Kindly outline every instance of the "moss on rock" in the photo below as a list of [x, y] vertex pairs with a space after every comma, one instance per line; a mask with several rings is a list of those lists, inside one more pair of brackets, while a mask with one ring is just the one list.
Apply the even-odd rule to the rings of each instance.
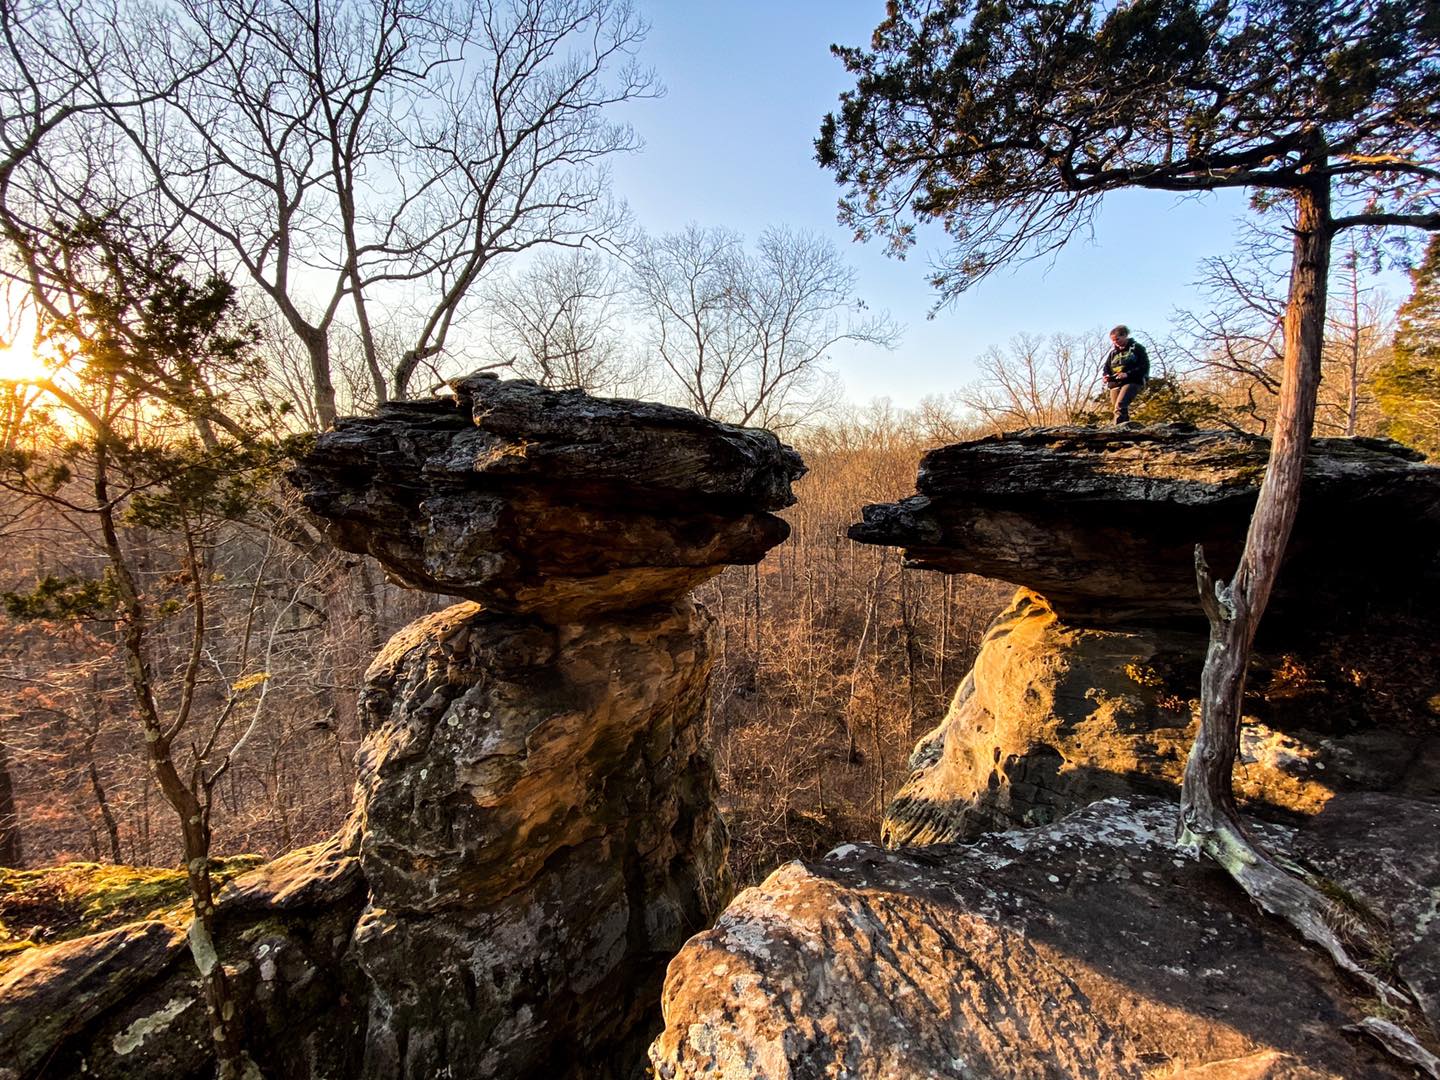
[[[73, 863], [31, 870], [0, 869], [0, 961], [26, 948], [66, 940], [106, 930], [132, 921], [151, 919], [184, 921], [189, 918], [186, 876], [183, 869], [88, 863]], [[219, 884], [262, 863], [258, 855], [240, 855], [213, 860], [211, 873]]]

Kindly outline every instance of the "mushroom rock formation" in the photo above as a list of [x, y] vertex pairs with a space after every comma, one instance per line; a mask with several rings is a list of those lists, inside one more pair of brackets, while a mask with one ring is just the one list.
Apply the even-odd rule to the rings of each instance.
[[788, 526], [770, 512], [794, 504], [790, 483], [805, 471], [798, 455], [768, 432], [715, 423], [685, 409], [637, 401], [604, 399], [481, 374], [453, 382], [454, 398], [382, 406], [376, 416], [341, 419], [294, 472], [307, 508], [322, 522], [330, 539], [343, 550], [373, 555], [400, 584], [474, 600], [497, 612], [534, 613], [554, 624], [676, 599], [729, 564], [753, 564], [788, 535]]
[[373, 662], [361, 700], [369, 735], [360, 753], [355, 822], [368, 897], [352, 945], [368, 989], [364, 1075], [424, 1077], [457, 1067], [489, 1076], [622, 1074], [642, 1054], [667, 958], [716, 915], [728, 892], [725, 834], [714, 801], [714, 775], [701, 743], [711, 666], [710, 620], [685, 594], [730, 563], [754, 563], [789, 530], [772, 512], [794, 503], [790, 483], [805, 471], [798, 455], [767, 432], [719, 424], [684, 410], [476, 376], [453, 383], [454, 399], [383, 407], [375, 417], [344, 420], [322, 438], [294, 474], [307, 506], [341, 548], [371, 553], [401, 582], [469, 599], [401, 630]]
[[[1097, 799], [1136, 791], [1175, 796], [1198, 721], [1198, 684], [1207, 639], [1194, 584], [1194, 544], [1201, 543], [1222, 574], [1235, 563], [1264, 467], [1269, 444], [1255, 437], [1169, 425], [1138, 429], [1035, 428], [941, 448], [922, 459], [915, 497], [866, 509], [849, 534], [860, 542], [903, 546], [908, 566], [1001, 577], [1024, 587], [991, 627], [945, 718], [914, 749], [909, 778], [887, 809], [882, 838], [893, 846], [970, 840], [989, 830], [1043, 824]], [[1294, 535], [1249, 676], [1236, 788], [1251, 810], [1285, 821], [1316, 813], [1337, 793], [1372, 790], [1424, 797], [1439, 795], [1440, 733], [1429, 676], [1440, 658], [1433, 608], [1440, 535], [1440, 471], [1387, 439], [1323, 439], [1314, 441]]]
[[[1072, 625], [1203, 622], [1196, 596], [1194, 549], [1203, 543], [1211, 565], [1224, 574], [1236, 563], [1268, 459], [1269, 440], [1237, 433], [1199, 430], [1177, 424], [1138, 429], [1032, 428], [943, 447], [922, 458], [915, 495], [895, 503], [867, 506], [849, 534], [856, 542], [903, 547], [907, 567], [999, 578], [1041, 593], [1059, 618]], [[1421, 455], [1387, 439], [1314, 439], [1306, 465], [1301, 506], [1273, 603], [1276, 614], [1290, 608], [1306, 612], [1410, 597], [1422, 581], [1433, 587], [1440, 539], [1440, 470], [1420, 463]]]
[[715, 806], [712, 770], [700, 742], [710, 673], [709, 619], [688, 601], [559, 628], [526, 617], [490, 613], [472, 603], [459, 604], [408, 627], [381, 653], [368, 673], [364, 702], [371, 730], [359, 758], [360, 863], [369, 886], [369, 902], [356, 927], [352, 948], [369, 986], [364, 1076], [438, 1076], [458, 1061], [478, 1076], [620, 1075], [644, 1050], [666, 961], [691, 933], [711, 922], [728, 895], [725, 834]]
[[[383, 406], [375, 416], [341, 420], [292, 472], [307, 507], [341, 548], [373, 554], [398, 582], [467, 599], [400, 630], [371, 664], [360, 701], [368, 733], [359, 754], [355, 805], [345, 829], [327, 845], [287, 856], [221, 892], [221, 942], [249, 1015], [251, 1049], [268, 1077], [631, 1076], [653, 1034], [664, 966], [688, 937], [711, 923], [730, 891], [712, 768], [700, 738], [708, 709], [712, 622], [686, 593], [730, 563], [753, 563], [788, 533], [774, 512], [794, 502], [789, 484], [805, 471], [798, 455], [767, 432], [718, 424], [683, 410], [477, 376], [457, 381], [452, 398]], [[36, 1076], [59, 1063], [100, 1076], [196, 1075], [210, 1054], [181, 937], [155, 923], [42, 950], [0, 973], [0, 1062], [17, 1060], [16, 1076]], [[117, 994], [79, 991], [133, 954], [143, 961]], [[23, 1018], [59, 1000], [71, 1005], [41, 1032]]]
[[[666, 1028], [649, 1053], [660, 1080], [847, 1077], [859, 1080], [924, 1077], [984, 1080], [1054, 1077], [1288, 1078], [1412, 1077], [1416, 1071], [1380, 1052], [1381, 1009], [1279, 923], [1259, 912], [1222, 872], [1175, 849], [1176, 808], [1167, 801], [1133, 796], [1099, 801], [1050, 826], [987, 835], [972, 845], [887, 850], [868, 844], [844, 844], [817, 862], [791, 862], [734, 900], [712, 929], [692, 939], [671, 964], [663, 997]], [[1381, 805], [1354, 806], [1364, 826], [1330, 829], [1324, 815], [1302, 831], [1262, 826], [1266, 845], [1323, 867], [1359, 911], [1385, 900], [1419, 917], [1440, 887], [1433, 842], [1440, 806], [1426, 803], [1416, 815]], [[1427, 1011], [1434, 1036], [1437, 943], [1422, 917], [1396, 930], [1396, 973]], [[1424, 858], [1406, 855], [1418, 843]]]

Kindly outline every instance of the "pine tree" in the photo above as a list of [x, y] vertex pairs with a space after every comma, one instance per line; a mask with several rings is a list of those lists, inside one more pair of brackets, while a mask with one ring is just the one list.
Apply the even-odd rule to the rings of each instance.
[[1413, 292], [1398, 312], [1399, 323], [1394, 339], [1392, 359], [1376, 374], [1375, 389], [1384, 415], [1387, 434], [1423, 451], [1432, 458], [1440, 457], [1440, 233], [1431, 238], [1423, 261], [1412, 273]]

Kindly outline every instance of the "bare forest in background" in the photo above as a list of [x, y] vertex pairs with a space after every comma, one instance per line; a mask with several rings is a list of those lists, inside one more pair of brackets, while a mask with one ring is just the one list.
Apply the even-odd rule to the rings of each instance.
[[[927, 438], [915, 421], [884, 409], [816, 430], [802, 445], [811, 471], [798, 485], [799, 504], [786, 512], [793, 535], [757, 567], [734, 567], [700, 589], [699, 598], [718, 621], [711, 736], [739, 880], [755, 881], [784, 858], [817, 853], [844, 836], [875, 836], [884, 804], [906, 775], [906, 761], [916, 737], [936, 722], [1009, 590], [995, 583], [900, 569], [898, 554], [852, 544], [844, 534], [862, 504], [908, 494]], [[394, 587], [368, 559], [300, 552], [269, 529], [232, 522], [215, 534], [202, 559], [216, 632], [207, 646], [199, 692], [216, 709], [239, 686], [238, 723], [247, 733], [243, 750], [219, 786], [213, 820], [216, 854], [254, 853], [270, 857], [333, 833], [350, 806], [354, 753], [362, 736], [356, 706], [366, 666], [389, 635], [445, 599]], [[157, 794], [132, 720], [125, 671], [113, 643], [113, 619], [100, 613], [95, 619], [2, 618], [1, 623], [0, 799], [10, 787], [11, 846], [29, 867], [76, 860], [170, 866], [181, 857], [169, 810]], [[133, 527], [124, 539], [137, 556], [145, 590], [165, 614], [153, 629], [153, 662], [162, 681], [184, 668], [190, 646], [189, 584], [173, 536]], [[64, 515], [50, 512], [10, 520], [3, 562], [5, 591], [84, 575], [93, 556]]]
[[[975, 359], [975, 377], [943, 386], [912, 410], [847, 406], [830, 365], [838, 349], [865, 349], [880, 364], [903, 330], [859, 298], [856, 273], [829, 239], [779, 224], [748, 238], [714, 223], [647, 235], [609, 191], [609, 159], [639, 148], [621, 107], [661, 91], [640, 58], [647, 27], [625, 0], [532, 1], [430, 12], [385, 0], [361, 9], [330, 1], [279, 10], [255, 0], [177, 0], [169, 6], [19, 0], [0, 12], [0, 347], [33, 341], [44, 371], [0, 380], [0, 866], [38, 866], [72, 859], [170, 865], [243, 851], [269, 856], [331, 834], [350, 806], [363, 672], [387, 637], [445, 599], [392, 587], [372, 562], [334, 552], [316, 535], [280, 478], [288, 460], [335, 417], [441, 389], [446, 379], [478, 368], [595, 393], [670, 401], [722, 421], [773, 428], [801, 450], [810, 468], [787, 515], [793, 535], [756, 567], [730, 569], [698, 592], [718, 621], [711, 739], [740, 882], [844, 838], [873, 837], [917, 737], [938, 722], [1009, 587], [902, 569], [897, 552], [853, 545], [844, 535], [864, 504], [908, 495], [926, 448], [1027, 425], [1109, 422], [1100, 380], [1105, 331], [1018, 337]], [[1287, 220], [1274, 208], [1225, 255], [1200, 267], [1193, 311], [1176, 313], [1166, 340], [1134, 327], [1152, 355], [1152, 378], [1132, 417], [1266, 434], [1279, 398]], [[1436, 336], [1440, 248], [1433, 243], [1405, 308], [1374, 288], [1375, 252], [1336, 249], [1316, 435], [1398, 435], [1432, 452], [1440, 443]], [[195, 880], [199, 911], [211, 885]]]
[[[898, 553], [854, 544], [845, 535], [863, 505], [910, 494], [920, 458], [929, 447], [1033, 424], [1107, 422], [1098, 380], [1103, 333], [1022, 337], [979, 358], [977, 377], [962, 389], [903, 411], [882, 400], [860, 410], [814, 398], [828, 341], [817, 342], [795, 379], [775, 384], [805, 405], [798, 416], [761, 396], [759, 413], [773, 417], [810, 465], [787, 517], [793, 535], [756, 567], [732, 567], [698, 592], [718, 622], [711, 739], [739, 882], [754, 882], [786, 858], [819, 854], [842, 838], [876, 837], [884, 804], [904, 780], [914, 741], [938, 722], [1010, 589], [1001, 583], [903, 569]], [[216, 520], [187, 539], [172, 529], [128, 525], [122, 538], [155, 619], [149, 644], [160, 698], [178, 701], [191, 674], [195, 708], [223, 718], [237, 749], [214, 793], [214, 853], [274, 855], [331, 834], [349, 809], [360, 730], [356, 703], [365, 669], [388, 635], [446, 600], [392, 586], [374, 563], [315, 544], [292, 494], [276, 476], [263, 482], [263, 510]], [[113, 612], [99, 596], [90, 614], [65, 591], [105, 577], [94, 525], [61, 502], [38, 502], [9, 483], [0, 495], [0, 592], [11, 597], [0, 621], [0, 779], [1, 861], [30, 867], [75, 860], [174, 865], [182, 854], [168, 808], [155, 787], [136, 725]], [[537, 263], [531, 289], [510, 287], [493, 354], [512, 348], [506, 367], [550, 385], [659, 396], [705, 409], [703, 363], [690, 390], [674, 388], [684, 347], [674, 344], [665, 366], [626, 342], [613, 319], [627, 304], [623, 272], [591, 255]], [[1215, 335], [1208, 350], [1156, 342], [1151, 386], [1133, 411], [1141, 422], [1179, 421], [1264, 433], [1273, 412], [1278, 353], [1265, 304], [1211, 267], [1218, 295], [1200, 334]], [[1387, 417], [1372, 387], [1395, 331], [1384, 303], [1340, 266], [1317, 434], [1382, 434]], [[6, 392], [7, 447], [61, 460], [70, 437], [62, 415], [22, 387]], [[234, 397], [284, 400], [283, 365], [255, 364], [244, 373]], [[680, 250], [740, 253], [738, 237], [692, 231]], [[207, 625], [194, 678], [196, 586], [186, 559], [202, 568]], [[277, 434], [306, 426], [300, 413], [262, 413]], [[707, 324], [692, 311], [690, 363]], [[157, 420], [142, 409], [130, 417], [137, 430]], [[64, 480], [83, 492], [89, 482], [82, 470]], [[731, 352], [737, 371], [756, 356]], [[719, 397], [709, 412], [730, 418]]]
[[[1021, 337], [980, 357], [977, 378], [960, 390], [902, 411], [883, 401], [856, 410], [814, 398], [828, 341], [817, 341], [795, 379], [774, 384], [791, 398], [760, 399], [759, 406], [801, 450], [810, 468], [786, 517], [793, 534], [757, 567], [732, 567], [698, 592], [719, 623], [711, 739], [739, 882], [755, 882], [785, 858], [818, 854], [843, 838], [876, 837], [884, 804], [904, 780], [915, 739], [938, 722], [1010, 589], [1001, 583], [902, 569], [899, 553], [852, 544], [845, 534], [864, 504], [909, 495], [924, 451], [945, 443], [1035, 424], [1105, 422], [1099, 333]], [[360, 729], [356, 705], [365, 669], [388, 635], [446, 600], [392, 586], [375, 564], [315, 543], [291, 494], [276, 476], [262, 482], [261, 511], [223, 517], [192, 534], [130, 523], [121, 537], [155, 618], [149, 644], [161, 701], [184, 699], [189, 675], [196, 709], [223, 718], [236, 748], [214, 793], [214, 853], [274, 855], [333, 833], [349, 808]], [[8, 483], [0, 496], [0, 592], [12, 597], [0, 624], [0, 809], [2, 862], [30, 867], [71, 860], [173, 865], [182, 855], [169, 810], [156, 790], [137, 729], [113, 612], [99, 595], [90, 613], [65, 591], [105, 579], [93, 522]], [[682, 335], [663, 366], [624, 342], [612, 314], [626, 305], [622, 272], [589, 255], [537, 263], [538, 287], [511, 290], [499, 333], [514, 351], [504, 366], [550, 385], [660, 396], [730, 419], [720, 397], [705, 406], [706, 369], [693, 350], [707, 324], [692, 310], [691, 388], [678, 390], [663, 375], [684, 372]], [[1230, 282], [1229, 309], [1216, 301], [1208, 350], [1156, 343], [1152, 383], [1133, 411], [1141, 422], [1179, 421], [1264, 433], [1272, 413], [1278, 352], [1263, 304]], [[1356, 274], [1334, 306], [1318, 433], [1372, 435], [1385, 430], [1385, 413], [1371, 387], [1393, 336], [1392, 319]], [[7, 392], [7, 446], [61, 461], [70, 437], [62, 414], [22, 388]], [[286, 369], [262, 363], [246, 369], [232, 400], [286, 396], [274, 380]], [[737, 237], [692, 231], [681, 250], [740, 253]], [[728, 359], [763, 391], [755, 352], [735, 351]], [[262, 413], [277, 435], [306, 426], [300, 413]], [[194, 600], [202, 591], [207, 609], [204, 641], [196, 646]], [[157, 421], [142, 405], [130, 418], [137, 430]], [[87, 488], [83, 469], [61, 484]], [[804, 401], [800, 416], [784, 410], [785, 401]]]

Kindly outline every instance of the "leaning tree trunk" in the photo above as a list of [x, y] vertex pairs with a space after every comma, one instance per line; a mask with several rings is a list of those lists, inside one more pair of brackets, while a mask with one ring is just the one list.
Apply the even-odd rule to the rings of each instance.
[[[172, 754], [172, 743], [181, 733], [178, 726], [167, 725], [161, 718], [147, 656], [147, 623], [140, 591], [119, 541], [115, 508], [110, 498], [107, 471], [108, 449], [102, 433], [96, 432], [94, 489], [100, 528], [117, 594], [120, 647], [153, 776], [167, 801], [179, 817], [192, 914], [187, 937], [206, 1001], [207, 1025], [216, 1056], [218, 1080], [246, 1080], [259, 1074], [242, 1043], [242, 1022], [230, 982], [215, 945], [214, 923], [217, 909], [210, 867], [211, 834], [208, 808], [182, 778]], [[200, 576], [191, 566], [192, 604], [200, 603]]]
[[[1269, 462], [1235, 576], [1227, 583], [1214, 577], [1200, 549], [1196, 551], [1197, 578], [1211, 633], [1201, 680], [1202, 723], [1186, 765], [1181, 794], [1181, 841], [1197, 847], [1224, 868], [1264, 910], [1286, 919], [1307, 938], [1327, 951], [1340, 967], [1368, 984], [1385, 998], [1400, 1003], [1404, 997], [1361, 968], [1351, 956], [1338, 929], [1340, 912], [1300, 868], [1284, 863], [1255, 844], [1240, 821], [1233, 789], [1233, 769], [1237, 754], [1246, 670], [1254, 637], [1274, 584], [1298, 508], [1303, 468], [1315, 414], [1321, 365], [1331, 233], [1328, 184], [1318, 181], [1298, 194], [1293, 260], [1284, 331], [1284, 368]], [[1352, 925], [1347, 936], [1358, 936]]]

